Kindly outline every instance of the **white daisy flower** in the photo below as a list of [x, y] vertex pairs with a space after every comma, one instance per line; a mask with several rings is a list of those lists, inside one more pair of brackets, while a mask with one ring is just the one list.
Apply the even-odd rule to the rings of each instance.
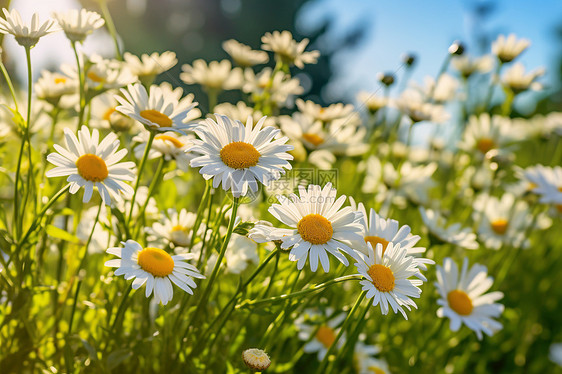
[[[170, 83], [166, 82], [161, 82], [158, 86], [162, 91], [164, 97], [170, 97], [171, 100], [178, 101], [180, 106], [187, 106], [191, 105], [198, 106], [198, 102], [194, 101], [195, 97], [193, 93], [189, 93], [183, 96], [184, 90], [180, 87], [173, 87]], [[195, 122], [193, 121], [200, 119], [202, 114], [200, 109], [195, 107], [189, 111], [186, 117], [183, 121], [185, 123]]]
[[155, 52], [149, 55], [144, 53], [140, 58], [128, 52], [124, 53], [123, 57], [130, 71], [142, 80], [147, 78], [151, 79], [160, 74], [167, 71], [177, 64], [176, 54], [170, 51], [166, 51], [161, 54]]
[[530, 212], [526, 203], [522, 200], [516, 200], [515, 196], [509, 193], [505, 193], [499, 198], [483, 194], [479, 195], [475, 200], [473, 204], [475, 221], [479, 222], [478, 235], [485, 246], [491, 249], [499, 249], [504, 245], [527, 248], [531, 244], [525, 234], [532, 221]]
[[257, 74], [251, 69], [245, 69], [244, 74], [244, 82], [242, 89], [244, 92], [252, 94], [255, 102], [262, 100], [265, 93], [268, 101], [280, 106], [285, 106], [291, 96], [303, 94], [304, 90], [298, 78], [294, 78], [282, 71], [277, 71], [273, 75], [273, 70], [267, 66]]
[[171, 208], [167, 210], [167, 215], [161, 218], [159, 222], [155, 222], [150, 228], [146, 228], [146, 231], [149, 235], [148, 239], [151, 244], [167, 245], [171, 245], [174, 247], [189, 247], [191, 242], [192, 232], [196, 219], [196, 215], [183, 209], [179, 212]]
[[[363, 203], [358, 203], [356, 210], [359, 214], [361, 227], [361, 240], [353, 242], [353, 248], [368, 256], [369, 251], [369, 243], [372, 248], [376, 248], [377, 244], [381, 244], [384, 253], [389, 243], [399, 244], [402, 248], [406, 250], [408, 255], [418, 257], [427, 250], [423, 247], [415, 247], [416, 243], [421, 239], [419, 235], [412, 235], [410, 227], [407, 225], [400, 226], [399, 221], [392, 219], [386, 219], [380, 216], [372, 207], [368, 216]], [[418, 267], [424, 270], [427, 269], [425, 264], [435, 264], [432, 260], [421, 258], [415, 258], [418, 263]], [[356, 206], [355, 201], [350, 196], [350, 202], [353, 209]], [[422, 280], [426, 280], [424, 276]]]
[[78, 90], [78, 82], [75, 80], [59, 73], [53, 73], [46, 70], [41, 71], [41, 76], [36, 82], [34, 87], [37, 98], [44, 100], [54, 105], [58, 102], [63, 95], [75, 94]]
[[116, 100], [121, 104], [116, 110], [140, 122], [150, 131], [160, 131], [158, 132], [173, 131], [184, 133], [180, 130], [192, 128], [194, 124], [184, 124], [183, 122], [189, 113], [197, 104], [190, 101], [179, 101], [170, 94], [166, 94], [162, 88], [158, 86], [152, 85], [148, 94], [143, 84], [137, 83], [126, 88], [128, 89], [121, 89], [122, 96], [115, 96]]
[[[89, 57], [89, 63], [85, 64], [86, 68], [85, 73], [85, 88], [87, 92], [87, 96], [92, 97], [111, 89], [115, 89], [120, 88], [137, 81], [139, 79], [134, 75], [119, 61], [105, 59], [98, 55], [93, 55]], [[62, 72], [73, 79], [78, 81], [78, 73], [75, 65], [62, 64], [61, 67]]]
[[420, 86], [414, 83], [413, 87], [419, 90], [428, 101], [442, 104], [455, 98], [459, 87], [459, 81], [455, 78], [448, 74], [445, 73], [440, 76], [438, 81], [436, 82], [434, 78], [430, 76], [426, 76], [424, 79], [424, 85]]
[[479, 245], [476, 240], [476, 236], [470, 228], [462, 228], [460, 223], [448, 224], [445, 218], [437, 212], [430, 209], [426, 209], [423, 207], [418, 207], [424, 223], [431, 234], [435, 235], [440, 241], [456, 245], [462, 248], [473, 250], [478, 249]]
[[196, 267], [184, 261], [193, 259], [196, 255], [188, 253], [172, 256], [160, 248], [150, 247], [143, 248], [140, 244], [132, 240], [120, 243], [125, 247], [114, 247], [107, 249], [107, 253], [115, 255], [121, 258], [105, 261], [105, 266], [119, 268], [113, 273], [117, 276], [123, 275], [126, 280], [133, 279], [132, 288], [136, 290], [146, 283], [145, 297], [149, 297], [154, 290], [154, 299], [164, 305], [173, 299], [173, 291], [172, 282], [184, 291], [193, 295], [193, 289], [198, 287], [192, 278], [206, 279], [204, 275], [200, 274]]
[[547, 167], [539, 164], [533, 167], [529, 167], [523, 171], [523, 175], [530, 183], [531, 190], [540, 196], [540, 202], [548, 204], [551, 203], [560, 205], [562, 202], [562, 167], [558, 166], [552, 167]]
[[191, 161], [191, 167], [201, 167], [200, 172], [206, 180], [213, 178], [213, 188], [217, 188], [222, 182], [222, 188], [226, 191], [230, 190], [235, 197], [245, 196], [249, 191], [256, 192], [258, 188], [258, 181], [265, 185], [280, 178], [286, 169], [291, 170], [291, 165], [288, 161], [294, 158], [288, 153], [293, 147], [285, 144], [289, 138], [283, 137], [274, 139], [280, 135], [280, 130], [270, 127], [263, 127], [265, 120], [264, 116], [254, 127], [252, 118], [248, 117], [246, 125], [238, 121], [233, 121], [227, 117], [215, 114], [218, 122], [208, 119], [204, 120], [194, 131], [201, 140], [195, 140], [191, 151], [202, 154]]
[[117, 91], [112, 90], [99, 95], [98, 95], [91, 100], [90, 107], [90, 113], [91, 117], [89, 123], [93, 127], [101, 129], [110, 129], [116, 132], [127, 132], [136, 133], [141, 131], [142, 127], [139, 123], [117, 111], [116, 108], [119, 104], [115, 98]]
[[[152, 159], [164, 156], [166, 161], [175, 160], [177, 168], [184, 172], [188, 170], [190, 161], [195, 157], [189, 150], [192, 145], [195, 138], [193, 135], [180, 135], [173, 132], [167, 132], [165, 133], [161, 133], [155, 136], [149, 152], [148, 158]], [[133, 138], [133, 141], [141, 143], [134, 148], [135, 157], [140, 160], [144, 153], [149, 136], [148, 132], [143, 132]]]
[[487, 113], [483, 113], [478, 116], [471, 116], [467, 126], [462, 140], [459, 144], [459, 148], [471, 153], [476, 153], [482, 157], [493, 150], [492, 154], [504, 154], [509, 152], [509, 148], [506, 148], [506, 145], [513, 140], [513, 131], [508, 118], [497, 115], [491, 116]]
[[85, 38], [95, 30], [101, 27], [105, 24], [105, 21], [98, 13], [84, 9], [72, 9], [65, 12], [57, 12], [53, 13], [53, 17], [55, 18], [67, 37], [72, 42], [83, 42]]
[[[422, 292], [419, 287], [424, 283], [419, 276], [418, 263], [414, 257], [408, 255], [406, 249], [397, 244], [390, 242], [383, 253], [383, 245], [379, 242], [374, 249], [368, 242], [368, 255], [360, 254], [360, 260], [355, 264], [359, 274], [366, 278], [360, 282], [363, 290], [367, 291], [366, 298], [373, 298], [372, 306], [380, 305], [382, 314], [387, 315], [391, 307], [394, 313], [401, 313], [408, 320], [404, 307], [411, 311], [411, 307], [418, 308], [412, 298], [419, 298]], [[416, 275], [416, 279], [409, 278]]]
[[492, 44], [492, 50], [493, 54], [497, 56], [499, 60], [503, 63], [507, 63], [512, 61], [522, 53], [526, 49], [530, 46], [530, 41], [526, 39], [520, 39], [518, 40], [514, 34], [510, 34], [507, 38], [503, 35], [499, 35], [497, 39]]
[[13, 8], [10, 13], [7, 9], [3, 8], [5, 19], [0, 18], [0, 33], [13, 35], [18, 43], [22, 46], [28, 48], [35, 46], [40, 38], [48, 34], [59, 30], [54, 20], [50, 19], [41, 24], [37, 13], [33, 14], [30, 25], [25, 25], [18, 11]]
[[361, 240], [358, 216], [350, 207], [341, 208], [347, 198], [343, 195], [336, 199], [336, 189], [332, 188], [331, 182], [322, 187], [310, 184], [306, 190], [303, 186], [299, 186], [299, 196], [292, 194], [288, 196], [277, 196], [280, 203], [271, 205], [268, 211], [291, 229], [273, 229], [269, 236], [269, 240], [280, 240], [282, 249], [292, 248], [289, 255], [289, 261], [297, 261], [297, 269], [302, 269], [309, 257], [310, 267], [314, 273], [318, 268], [319, 261], [326, 273], [330, 268], [329, 252], [345, 265], [350, 264], [341, 251], [355, 259], [359, 258], [357, 252], [349, 246], [351, 241]]
[[[245, 122], [250, 115], [254, 122], [258, 122], [264, 116], [262, 112], [253, 108], [249, 106], [243, 101], [240, 101], [234, 105], [227, 102], [218, 104], [214, 108], [214, 112], [218, 113], [227, 117], [235, 121]], [[275, 126], [276, 122], [275, 117], [268, 116], [264, 122], [264, 126]]]
[[306, 38], [299, 42], [296, 42], [290, 32], [285, 30], [281, 32], [277, 31], [273, 31], [273, 33], [266, 33], [261, 39], [262, 43], [262, 50], [271, 51], [275, 53], [276, 62], [277, 60], [289, 65], [294, 65], [303, 70], [305, 64], [315, 64], [320, 55], [319, 51], [312, 51], [306, 52], [304, 51], [309, 42]]
[[526, 75], [524, 65], [521, 63], [516, 63], [506, 70], [501, 80], [503, 84], [508, 87], [516, 94], [529, 90], [542, 90], [542, 85], [535, 81], [546, 73], [544, 68], [539, 68], [529, 72]]
[[374, 345], [368, 345], [361, 341], [357, 341], [354, 348], [353, 359], [353, 365], [356, 372], [361, 373], [368, 373], [367, 367], [371, 360], [375, 359], [374, 356], [381, 352], [381, 347]]
[[257, 243], [251, 239], [243, 235], [233, 234], [227, 248], [228, 257], [226, 255], [227, 268], [227, 272], [233, 274], [240, 274], [252, 263], [257, 265], [260, 261], [257, 249]]
[[225, 41], [222, 44], [223, 49], [227, 52], [238, 66], [244, 67], [248, 67], [256, 65], [263, 64], [267, 63], [269, 59], [267, 52], [254, 50], [251, 47], [232, 39]]
[[207, 66], [207, 62], [201, 59], [199, 59], [194, 61], [192, 65], [184, 64], [182, 67], [183, 72], [179, 76], [185, 84], [198, 84], [204, 87], [205, 89], [218, 91], [236, 89], [241, 88], [243, 80], [241, 68], [233, 68], [229, 60], [216, 61], [211, 61]]
[[378, 93], [364, 91], [360, 91], [357, 95], [357, 101], [360, 103], [372, 114], [376, 113], [379, 110], [387, 106], [389, 100], [384, 96], [376, 94]]
[[132, 170], [136, 165], [132, 162], [119, 162], [127, 153], [126, 149], [117, 150], [120, 144], [116, 134], [110, 133], [99, 143], [99, 133], [97, 129], [93, 130], [91, 136], [87, 127], [83, 126], [78, 133], [78, 139], [68, 128], [64, 129], [66, 149], [57, 144], [53, 145], [58, 153], [52, 153], [47, 156], [47, 161], [57, 166], [46, 173], [47, 177], [69, 176], [67, 180], [71, 184], [69, 192], [75, 194], [83, 185], [84, 189], [83, 203], [89, 202], [96, 186], [105, 205], [110, 205], [112, 198], [117, 199], [121, 190], [128, 195], [133, 193], [133, 188], [124, 181], [134, 181], [134, 174]]
[[351, 114], [354, 109], [353, 105], [349, 104], [338, 103], [329, 105], [328, 107], [324, 107], [309, 100], [305, 101], [301, 99], [297, 99], [296, 104], [300, 111], [305, 114], [317, 120], [321, 121], [325, 123], [330, 122], [336, 119], [345, 118]]
[[463, 78], [467, 79], [475, 73], [482, 73], [480, 74], [488, 73], [493, 67], [494, 60], [493, 60], [492, 56], [488, 55], [476, 58], [470, 56], [465, 54], [461, 56], [455, 56], [451, 59], [451, 63], [454, 68], [460, 73]]
[[[307, 309], [294, 321], [298, 331], [299, 339], [306, 342], [302, 349], [306, 353], [316, 353], [318, 361], [322, 361], [330, 348], [334, 343], [339, 331], [339, 327], [346, 318], [345, 313], [341, 313], [335, 312], [333, 308], [328, 307], [323, 313], [312, 309]], [[342, 348], [345, 342], [345, 336], [342, 336], [337, 343], [337, 348]]]
[[[431, 162], [426, 165], [416, 165], [406, 160], [397, 170], [389, 161], [382, 166], [382, 179], [388, 190], [387, 201], [397, 199], [396, 203], [402, 206], [401, 199], [405, 204], [405, 199], [409, 199], [416, 204], [427, 204], [428, 200], [428, 191], [436, 185], [432, 177], [438, 166], [437, 162]], [[384, 199], [384, 196], [379, 197]]]
[[490, 336], [502, 328], [501, 324], [492, 318], [498, 318], [504, 310], [504, 305], [495, 302], [503, 298], [503, 293], [498, 291], [486, 293], [493, 284], [493, 278], [488, 276], [486, 267], [476, 263], [468, 270], [468, 258], [464, 257], [460, 278], [457, 264], [450, 258], [444, 258], [443, 267], [437, 265], [437, 281], [435, 285], [441, 297], [437, 302], [442, 307], [437, 310], [437, 316], [441, 318], [446, 317], [450, 319], [450, 330], [456, 331], [464, 324], [476, 333], [478, 339], [482, 339], [484, 333]]
[[391, 374], [388, 364], [385, 360], [373, 358], [369, 358], [364, 361], [363, 365], [358, 373], [359, 374]]
[[427, 101], [424, 93], [414, 88], [408, 88], [402, 92], [399, 98], [392, 101], [393, 105], [395, 106], [414, 123], [425, 121], [436, 123], [444, 123], [450, 118], [450, 114], [445, 109], [443, 105], [434, 104]]

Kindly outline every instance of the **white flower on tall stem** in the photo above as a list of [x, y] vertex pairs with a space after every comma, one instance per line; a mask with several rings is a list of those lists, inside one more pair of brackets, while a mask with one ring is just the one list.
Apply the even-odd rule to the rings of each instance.
[[201, 155], [191, 160], [191, 167], [201, 167], [200, 172], [206, 180], [213, 179], [213, 189], [222, 184], [222, 188], [226, 191], [231, 191], [234, 197], [245, 196], [249, 191], [256, 192], [258, 188], [258, 182], [266, 185], [272, 181], [278, 179], [285, 173], [285, 169], [290, 170], [292, 165], [288, 162], [294, 158], [288, 153], [294, 147], [284, 144], [288, 141], [288, 137], [279, 137], [281, 131], [272, 127], [264, 127], [265, 116], [254, 127], [252, 118], [248, 117], [246, 125], [215, 113], [217, 123], [211, 119], [204, 120], [194, 131], [201, 140], [194, 140], [194, 145], [190, 151]]
[[129, 195], [133, 193], [132, 187], [125, 182], [134, 180], [134, 174], [132, 170], [136, 165], [132, 162], [119, 162], [127, 153], [127, 149], [117, 150], [120, 144], [117, 135], [110, 133], [99, 143], [99, 133], [97, 129], [93, 130], [91, 136], [87, 127], [83, 126], [78, 133], [79, 139], [68, 128], [64, 129], [66, 149], [55, 143], [54, 147], [58, 153], [52, 153], [47, 156], [47, 161], [55, 165], [54, 169], [47, 171], [46, 176], [53, 177], [68, 176], [67, 181], [71, 184], [69, 192], [75, 194], [81, 186], [85, 189], [83, 199], [84, 203], [90, 202], [95, 186], [106, 205], [110, 205], [112, 197], [117, 200], [120, 190]]
[[194, 254], [187, 253], [172, 256], [160, 248], [150, 247], [143, 248], [140, 244], [132, 240], [120, 243], [125, 247], [114, 247], [107, 249], [107, 253], [120, 257], [105, 262], [105, 266], [119, 268], [113, 273], [117, 276], [123, 275], [126, 280], [133, 279], [132, 288], [137, 289], [146, 283], [145, 295], [147, 299], [154, 291], [154, 299], [164, 305], [173, 299], [173, 291], [172, 282], [184, 291], [193, 295], [193, 289], [198, 287], [192, 278], [206, 279], [194, 266], [184, 261], [195, 258]]
[[329, 272], [330, 266], [329, 253], [336, 257], [342, 263], [347, 266], [349, 263], [343, 252], [358, 260], [358, 253], [349, 245], [353, 241], [361, 240], [358, 216], [350, 207], [342, 207], [346, 199], [344, 195], [336, 199], [337, 193], [329, 182], [322, 188], [317, 185], [309, 185], [307, 189], [299, 185], [299, 196], [292, 194], [288, 196], [278, 196], [279, 204], [270, 205], [269, 212], [290, 229], [271, 230], [268, 240], [280, 240], [282, 249], [292, 248], [289, 254], [289, 261], [297, 261], [297, 269], [302, 269], [309, 257], [310, 267], [314, 273], [317, 269], [320, 262], [325, 272]]
[[517, 57], [525, 50], [530, 46], [530, 41], [526, 39], [517, 39], [514, 34], [510, 34], [507, 38], [505, 35], [499, 35], [497, 39], [492, 44], [492, 50], [493, 54], [497, 56], [499, 60], [503, 63], [507, 63], [513, 61]]
[[277, 31], [273, 31], [273, 33], [267, 33], [261, 38], [263, 50], [275, 52], [276, 61], [290, 65], [294, 65], [302, 70], [305, 64], [315, 64], [320, 54], [318, 51], [312, 51], [306, 52], [304, 51], [309, 42], [306, 38], [299, 42], [296, 42], [290, 32], [285, 30], [281, 32]]
[[[380, 305], [382, 314], [387, 315], [390, 309], [395, 313], [399, 312], [408, 320], [404, 307], [411, 311], [411, 307], [418, 308], [412, 298], [419, 298], [422, 292], [419, 286], [423, 285], [423, 280], [419, 278], [420, 273], [417, 260], [413, 257], [408, 255], [406, 249], [397, 244], [390, 242], [383, 253], [383, 244], [377, 242], [375, 250], [368, 242], [368, 254], [366, 255], [360, 252], [360, 259], [355, 265], [360, 273], [365, 279], [360, 282], [363, 290], [367, 291], [366, 298], [373, 299], [372, 306]], [[413, 275], [417, 279], [410, 279]]]
[[506, 70], [501, 80], [502, 84], [511, 89], [516, 94], [523, 92], [530, 89], [533, 90], [538, 90], [542, 89], [542, 85], [538, 82], [536, 82], [537, 79], [545, 74], [545, 68], [539, 68], [525, 74], [525, 69], [522, 63], [516, 63]]
[[460, 274], [456, 263], [450, 258], [444, 258], [443, 267], [437, 265], [437, 281], [435, 285], [441, 297], [437, 302], [442, 307], [437, 310], [438, 317], [442, 318], [446, 317], [450, 319], [450, 330], [457, 331], [464, 324], [476, 333], [477, 337], [481, 340], [484, 332], [489, 337], [502, 328], [502, 324], [493, 319], [500, 316], [504, 309], [504, 305], [495, 302], [503, 298], [503, 293], [498, 291], [486, 293], [493, 284], [493, 278], [488, 276], [486, 267], [475, 263], [469, 270], [468, 265], [468, 260], [465, 256]]
[[249, 46], [232, 39], [229, 40], [225, 41], [222, 44], [223, 49], [227, 52], [238, 66], [245, 67], [250, 67], [255, 65], [264, 64], [268, 62], [269, 58], [267, 52], [254, 50]]
[[192, 65], [184, 64], [182, 67], [183, 72], [179, 75], [183, 82], [187, 84], [199, 84], [209, 91], [218, 91], [236, 89], [241, 88], [243, 80], [241, 68], [232, 68], [231, 62], [227, 60], [207, 62], [201, 59], [194, 61]]
[[170, 51], [166, 51], [161, 54], [155, 52], [149, 55], [147, 54], [142, 54], [140, 58], [128, 52], [124, 53], [123, 57], [130, 71], [141, 79], [149, 79], [151, 80], [158, 75], [167, 71], [177, 64], [176, 54]]
[[115, 95], [116, 100], [121, 104], [116, 110], [140, 122], [150, 131], [157, 131], [159, 132], [172, 131], [183, 133], [181, 130], [192, 128], [194, 124], [184, 124], [183, 122], [187, 115], [197, 104], [190, 101], [178, 101], [177, 98], [170, 94], [166, 94], [162, 88], [152, 85], [148, 94], [143, 84], [137, 83], [121, 90], [123, 97]]
[[0, 18], [0, 33], [13, 35], [16, 39], [17, 43], [26, 48], [30, 48], [36, 45], [40, 38], [50, 33], [59, 31], [55, 21], [50, 19], [41, 24], [37, 13], [33, 14], [30, 25], [24, 24], [18, 11], [14, 9], [10, 11], [4, 8], [2, 8], [5, 18], [5, 19]]
[[[93, 55], [89, 57], [89, 63], [85, 64], [87, 69], [84, 71], [85, 81], [85, 90], [90, 98], [111, 89], [117, 89], [137, 81], [137, 77], [130, 72], [123, 64], [115, 60], [111, 60], [105, 59], [98, 55]], [[60, 69], [69, 77], [78, 81], [79, 77], [76, 65], [71, 65], [63, 64]]]
[[430, 233], [434, 235], [440, 240], [444, 242], [459, 246], [459, 247], [472, 250], [478, 249], [479, 245], [476, 239], [476, 234], [469, 228], [462, 228], [460, 223], [448, 224], [446, 220], [442, 215], [435, 211], [430, 209], [426, 209], [423, 207], [418, 207], [423, 221]]
[[55, 18], [67, 37], [72, 43], [79, 42], [83, 42], [87, 36], [91, 34], [95, 30], [102, 27], [105, 23], [105, 21], [98, 13], [84, 9], [72, 9], [65, 12], [57, 12], [53, 13], [53, 17]]

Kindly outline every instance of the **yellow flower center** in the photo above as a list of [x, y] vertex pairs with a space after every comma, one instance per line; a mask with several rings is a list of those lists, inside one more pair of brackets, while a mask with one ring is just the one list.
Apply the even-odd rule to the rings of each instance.
[[55, 78], [54, 81], [55, 84], [59, 84], [63, 83], [62, 84], [66, 83], [67, 79], [63, 77], [57, 77], [59, 78]]
[[177, 148], [181, 148], [185, 145], [183, 143], [176, 138], [172, 136], [168, 135], [160, 134], [155, 136], [155, 140], [159, 140], [166, 141], [171, 143]]
[[320, 326], [315, 335], [316, 339], [322, 344], [323, 344], [325, 348], [329, 348], [335, 341], [336, 340], [336, 336], [335, 331], [331, 328], [327, 326], [323, 325], [324, 326]]
[[534, 183], [530, 182], [529, 182], [527, 186], [527, 190], [530, 191], [538, 187], [538, 185]]
[[333, 233], [333, 229], [330, 221], [318, 214], [309, 214], [302, 218], [297, 225], [298, 232], [302, 238], [302, 239], [315, 245], [326, 244], [332, 237]]
[[221, 159], [224, 163], [226, 165], [234, 169], [245, 169], [257, 165], [261, 155], [253, 145], [240, 141], [238, 142], [233, 142], [226, 145], [221, 149], [220, 154]]
[[324, 139], [320, 136], [316, 134], [310, 133], [305, 133], [302, 135], [303, 139], [307, 141], [315, 146], [319, 146], [320, 144], [324, 143]]
[[391, 269], [383, 265], [379, 264], [371, 265], [367, 272], [370, 277], [371, 277], [373, 285], [381, 292], [389, 292], [393, 290], [395, 286], [395, 278], [393, 273]]
[[106, 80], [105, 79], [94, 72], [93, 71], [89, 71], [87, 74], [87, 77], [91, 80], [98, 83], [102, 83]]
[[370, 243], [372, 246], [373, 250], [377, 251], [376, 250], [376, 245], [380, 243], [381, 244], [382, 244], [383, 249], [382, 253], [383, 255], [389, 243], [390, 242], [385, 239], [377, 236], [366, 236], [364, 239], [366, 243]]
[[469, 296], [463, 291], [459, 290], [453, 290], [448, 293], [447, 297], [448, 303], [450, 308], [460, 315], [466, 316], [471, 314], [473, 309], [473, 305], [471, 300]]
[[80, 156], [76, 162], [76, 166], [78, 170], [79, 175], [87, 181], [98, 182], [102, 181], [106, 179], [108, 175], [108, 169], [106, 164], [104, 160], [98, 156], [93, 154], [87, 154]]
[[174, 266], [174, 261], [170, 255], [165, 251], [161, 249], [152, 247], [147, 247], [139, 252], [137, 261], [139, 266], [145, 271], [151, 274], [156, 277], [163, 277], [167, 276], [173, 272]]
[[140, 113], [140, 116], [160, 126], [167, 127], [171, 126], [173, 122], [168, 116], [156, 110], [150, 109], [146, 110], [142, 110]]
[[111, 116], [115, 111], [115, 108], [113, 107], [108, 109], [107, 109], [102, 118], [107, 121], [109, 121]]
[[173, 232], [184, 231], [188, 231], [188, 229], [187, 228], [180, 225], [177, 225], [173, 227], [171, 231]]
[[490, 224], [492, 229], [496, 234], [501, 235], [505, 234], [506, 231], [508, 227], [508, 221], [505, 219], [499, 219], [492, 221]]
[[495, 143], [493, 139], [489, 138], [482, 138], [480, 139], [479, 139], [476, 146], [477, 146], [478, 150], [484, 154], [486, 153], [495, 147]]

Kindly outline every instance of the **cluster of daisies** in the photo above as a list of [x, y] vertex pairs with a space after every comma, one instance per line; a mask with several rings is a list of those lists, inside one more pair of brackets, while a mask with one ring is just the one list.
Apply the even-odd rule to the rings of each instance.
[[[550, 228], [562, 215], [562, 167], [537, 164], [524, 168], [516, 166], [515, 153], [527, 139], [551, 139], [562, 137], [562, 118], [559, 112], [522, 121], [509, 116], [519, 94], [539, 89], [543, 68], [526, 73], [522, 64], [512, 62], [529, 46], [528, 40], [501, 36], [493, 43], [491, 55], [475, 58], [467, 55], [459, 42], [452, 45], [441, 75], [399, 90], [392, 74], [381, 74], [380, 83], [386, 94], [360, 92], [357, 105], [339, 103], [325, 106], [295, 97], [306, 91], [291, 71], [317, 62], [319, 51], [307, 51], [308, 39], [297, 42], [288, 31], [274, 32], [263, 35], [260, 51], [231, 39], [222, 45], [232, 60], [210, 61], [197, 60], [182, 67], [181, 81], [202, 86], [212, 109], [204, 116], [193, 96], [167, 83], [152, 84], [157, 76], [178, 64], [174, 52], [144, 54], [140, 58], [126, 52], [120, 60], [77, 54], [76, 66], [63, 65], [58, 72], [43, 71], [33, 86], [35, 96], [52, 121], [49, 143], [56, 150], [45, 158], [55, 167], [45, 171], [46, 178], [65, 177], [69, 193], [75, 194], [83, 188], [82, 203], [89, 203], [97, 190], [101, 200], [100, 206], [87, 209], [76, 227], [76, 235], [91, 246], [115, 256], [104, 264], [131, 282], [133, 290], [145, 286], [145, 296], [165, 306], [174, 299], [174, 285], [192, 295], [199, 279], [214, 280], [222, 259], [204, 246], [230, 236], [218, 220], [214, 228], [198, 214], [176, 207], [161, 212], [152, 195], [161, 179], [172, 179], [182, 186], [182, 177], [196, 169], [212, 191], [220, 188], [233, 199], [232, 205], [219, 206], [216, 215], [250, 228], [246, 234], [234, 234], [226, 245], [226, 271], [240, 275], [251, 263], [259, 265], [258, 245], [284, 252], [299, 272], [308, 266], [311, 272], [335, 273], [334, 267], [353, 273], [360, 281], [355, 293], [363, 295], [385, 315], [400, 313], [406, 320], [421, 295], [427, 273], [436, 276], [437, 317], [449, 319], [452, 332], [465, 325], [481, 339], [502, 329], [503, 292], [491, 290], [495, 284], [485, 265], [447, 257], [432, 271], [434, 252], [418, 244], [424, 235], [432, 248], [445, 245], [458, 250], [502, 250], [531, 247], [530, 233]], [[100, 15], [85, 9], [53, 14], [53, 19], [40, 23], [36, 13], [27, 26], [16, 11], [4, 11], [0, 32], [14, 35], [19, 44], [29, 50], [46, 34], [63, 30], [75, 51], [88, 36], [106, 23]], [[328, 353], [348, 344], [342, 327], [347, 314], [332, 310], [307, 309], [295, 323], [305, 353], [315, 353], [319, 361], [326, 361]], [[294, 168], [314, 166], [318, 170], [343, 169], [341, 159], [352, 160], [353, 186], [361, 200], [339, 194], [331, 182], [319, 185], [309, 180], [280, 190], [278, 183]], [[375, 356], [382, 350], [360, 337], [354, 344], [354, 362], [357, 373], [389, 373], [389, 364]], [[441, 129], [451, 118], [450, 107], [460, 100], [468, 112], [459, 134], [451, 135], [458, 152], [446, 148]], [[486, 100], [470, 102], [461, 91], [462, 83], [470, 82], [494, 70]], [[264, 351], [254, 348], [243, 351], [242, 358], [251, 370], [266, 370], [272, 362]], [[389, 217], [409, 208], [423, 223], [422, 235], [413, 234], [411, 227]], [[264, 221], [254, 206], [240, 204], [248, 196], [275, 201], [267, 210], [278, 222]], [[62, 129], [64, 145], [55, 143], [60, 112], [79, 118], [77, 131]], [[428, 149], [412, 145], [420, 122], [435, 126]], [[223, 90], [240, 90], [248, 100], [235, 103], [216, 103]], [[506, 95], [499, 114], [487, 114], [500, 87]], [[108, 206], [123, 213], [123, 228], [105, 218]], [[140, 186], [152, 159], [160, 163], [148, 186]], [[403, 62], [409, 70], [415, 65], [415, 56], [407, 55]], [[275, 66], [267, 66], [272, 53]], [[120, 143], [129, 138], [133, 145]]]

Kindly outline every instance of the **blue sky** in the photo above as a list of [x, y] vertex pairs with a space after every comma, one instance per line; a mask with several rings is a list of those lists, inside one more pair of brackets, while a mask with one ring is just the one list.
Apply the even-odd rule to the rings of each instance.
[[335, 63], [339, 72], [339, 79], [332, 84], [332, 95], [355, 91], [358, 87], [369, 90], [377, 89], [376, 73], [380, 71], [395, 71], [400, 65], [400, 57], [404, 51], [413, 51], [420, 57], [412, 78], [420, 82], [425, 75], [436, 75], [446, 54], [447, 47], [456, 39], [465, 40], [470, 54], [478, 54], [475, 43], [471, 38], [473, 28], [477, 27], [486, 31], [493, 35], [512, 33], [531, 40], [532, 44], [520, 59], [527, 69], [533, 69], [539, 66], [546, 66], [548, 73], [543, 79], [544, 83], [555, 82], [557, 78], [553, 71], [560, 55], [562, 41], [556, 39], [554, 30], [556, 26], [562, 26], [562, 0], [499, 0], [497, 9], [486, 23], [476, 25], [471, 18], [469, 8], [470, 1], [450, 0], [399, 0], [391, 1], [369, 0], [316, 0], [308, 5], [303, 11], [298, 23], [305, 31], [307, 27], [312, 27], [328, 15], [336, 15], [336, 26], [333, 32], [338, 34], [355, 23], [366, 20], [370, 26], [366, 39], [359, 49], [349, 54], [342, 53]]

